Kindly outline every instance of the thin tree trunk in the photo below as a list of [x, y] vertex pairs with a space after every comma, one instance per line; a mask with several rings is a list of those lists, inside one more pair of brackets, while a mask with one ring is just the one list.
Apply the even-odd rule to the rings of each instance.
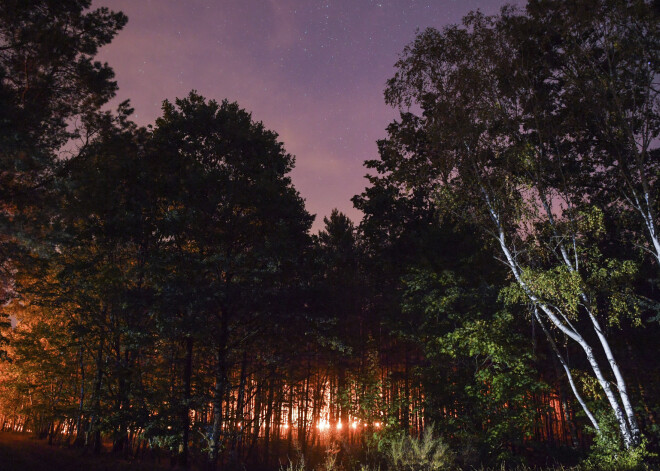
[[267, 399], [265, 421], [264, 455], [264, 468], [268, 470], [269, 460], [269, 448], [271, 424], [275, 384], [275, 371], [274, 367], [271, 367], [268, 392]]
[[85, 384], [85, 377], [84, 354], [83, 342], [82, 337], [78, 339], [80, 343], [79, 352], [80, 380], [80, 388], [79, 399], [78, 416], [76, 422], [76, 438], [73, 445], [81, 445], [84, 443], [84, 439], [82, 431], [84, 408]]
[[258, 443], [261, 425], [262, 392], [263, 386], [264, 388], [263, 380], [258, 380], [254, 398], [255, 405], [254, 406], [252, 428], [253, 426], [252, 434], [252, 438], [249, 452], [248, 455], [252, 456], [253, 451], [256, 447], [257, 451], [257, 462], [259, 458], [258, 447]]
[[556, 356], [565, 372], [567, 379], [575, 397], [586, 415], [592, 424], [596, 431], [600, 431], [599, 425], [581, 395], [578, 391], [571, 372], [563, 356], [559, 350], [552, 336], [546, 327], [539, 314], [538, 313], [538, 308], [534, 305], [533, 310], [534, 316], [541, 327]]
[[[630, 445], [638, 445], [640, 438], [640, 433], [638, 424], [628, 395], [626, 383], [614, 356], [608, 341], [605, 336], [597, 319], [593, 313], [590, 300], [584, 292], [580, 292], [580, 298], [596, 333], [615, 378], [620, 399], [624, 409], [630, 436]], [[571, 273], [578, 273], [577, 259], [575, 265], [571, 262], [568, 252], [557, 231], [553, 214], [550, 205], [542, 188], [539, 191], [550, 225], [558, 241], [558, 245], [564, 264]]]
[[183, 401], [183, 405], [181, 415], [181, 420], [183, 428], [182, 433], [182, 449], [180, 458], [180, 462], [184, 469], [188, 467], [189, 444], [191, 397], [191, 383], [192, 373], [193, 353], [194, 341], [192, 337], [188, 336], [185, 341], [185, 357], [183, 377], [184, 394]]
[[211, 470], [215, 470], [218, 459], [221, 441], [220, 438], [222, 432], [223, 422], [223, 402], [225, 390], [227, 386], [227, 377], [224, 341], [217, 349], [216, 354], [216, 369], [213, 402], [213, 420], [210, 447], [208, 458], [208, 463]]
[[599, 383], [605, 394], [616, 417], [626, 449], [636, 444], [630, 429], [629, 423], [608, 382], [603, 375], [599, 365], [594, 355], [591, 347], [581, 335], [570, 325], [565, 325], [555, 314], [549, 306], [544, 303], [534, 294], [531, 291], [522, 277], [517, 264], [505, 241], [504, 232], [500, 223], [499, 218], [490, 203], [490, 199], [483, 188], [482, 189], [486, 203], [490, 212], [491, 217], [497, 228], [497, 239], [501, 249], [506, 258], [507, 264], [518, 283], [532, 303], [538, 306], [553, 324], [573, 340], [579, 344], [585, 353], [591, 367]]
[[244, 400], [247, 372], [247, 351], [244, 350], [242, 357], [239, 376], [238, 394], [232, 423], [231, 446], [229, 456], [229, 460], [230, 468], [234, 468], [238, 463], [238, 453], [237, 449], [239, 438], [239, 436], [242, 436], [244, 424], [244, 416], [243, 412], [244, 406]]
[[[93, 393], [93, 414], [90, 423], [90, 432], [94, 432], [93, 449], [94, 454], [99, 454], [101, 450], [101, 438], [100, 427], [97, 425], [100, 419], [101, 407], [100, 400], [103, 372], [103, 357], [104, 339], [100, 338], [96, 361], [96, 375]], [[85, 445], [88, 445], [88, 435], [85, 440]]]
[[293, 416], [294, 394], [293, 372], [291, 368], [290, 374], [289, 381], [290, 390], [289, 388], [288, 408], [287, 421], [288, 425], [287, 432], [287, 451], [288, 455], [292, 455], [292, 444], [293, 422]]
[[410, 410], [410, 399], [409, 376], [409, 354], [408, 345], [404, 343], [404, 392], [405, 398], [403, 402], [402, 417], [402, 426], [404, 430], [408, 433], [409, 432], [410, 424], [409, 414]]
[[347, 441], [350, 432], [350, 428], [348, 412], [348, 397], [346, 389], [346, 374], [344, 361], [340, 358], [338, 377], [338, 391], [340, 414], [340, 422], [342, 425], [340, 435], [344, 441]]

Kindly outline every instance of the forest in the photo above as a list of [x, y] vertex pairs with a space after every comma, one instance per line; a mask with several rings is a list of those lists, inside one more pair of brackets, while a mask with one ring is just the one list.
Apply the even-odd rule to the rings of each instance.
[[377, 159], [365, 161], [366, 189], [351, 200], [364, 216], [356, 222], [335, 209], [318, 233], [290, 174], [296, 161], [276, 135], [237, 103], [192, 92], [173, 101], [163, 100], [160, 118], [145, 128], [133, 123], [130, 102], [107, 108], [118, 88], [111, 66], [94, 59], [100, 47], [110, 43], [128, 21], [125, 14], [91, 6], [91, 0], [2, 0], [0, 12], [0, 434], [29, 434], [53, 446], [140, 463], [164, 462], [176, 469], [435, 471], [455, 469], [652, 469], [660, 463], [660, 231], [658, 181], [660, 174], [660, 3], [649, 0], [530, 0], [523, 7], [504, 6], [496, 16], [472, 12], [458, 25], [419, 31], [397, 58], [383, 98], [399, 115], [383, 132]]

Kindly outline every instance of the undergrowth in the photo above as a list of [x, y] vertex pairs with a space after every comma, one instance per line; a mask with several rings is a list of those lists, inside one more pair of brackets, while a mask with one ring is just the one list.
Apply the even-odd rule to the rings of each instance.
[[621, 455], [607, 454], [607, 447], [596, 444], [590, 457], [579, 465], [573, 466], [552, 465], [540, 467], [534, 466], [501, 464], [497, 466], [487, 467], [461, 467], [457, 465], [454, 454], [443, 440], [434, 434], [433, 427], [428, 427], [420, 438], [412, 437], [403, 433], [394, 434], [380, 438], [377, 454], [368, 454], [358, 459], [350, 454], [339, 453], [342, 447], [339, 440], [326, 450], [325, 457], [317, 466], [309, 466], [300, 452], [297, 459], [280, 468], [280, 471], [655, 471], [660, 469], [644, 463], [644, 456], [651, 456], [642, 448]]

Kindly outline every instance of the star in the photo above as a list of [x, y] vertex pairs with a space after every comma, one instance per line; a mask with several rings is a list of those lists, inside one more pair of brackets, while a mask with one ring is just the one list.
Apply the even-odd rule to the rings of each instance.
[[309, 212], [318, 214], [314, 230], [321, 228], [323, 218], [336, 207], [358, 222], [361, 216], [352, 206], [350, 198], [363, 190], [367, 183], [363, 178], [362, 161], [378, 157], [376, 141], [386, 136], [385, 129], [396, 113], [383, 102], [383, 86], [393, 73], [393, 66], [405, 45], [414, 39], [415, 31], [459, 22], [464, 15], [478, 7], [486, 14], [496, 13], [507, 0], [465, 0], [461, 2], [398, 0], [336, 0], [332, 1], [286, 0], [230, 0], [222, 3], [169, 0], [159, 0], [157, 9], [148, 3], [129, 0], [93, 0], [93, 7], [104, 6], [127, 13], [130, 22], [111, 44], [101, 49], [99, 59], [113, 66], [119, 86], [117, 101], [130, 98], [136, 110], [135, 119], [142, 125], [152, 124], [159, 115], [162, 100], [185, 96], [193, 88], [208, 98], [236, 100], [268, 128], [278, 132], [288, 152], [296, 155], [296, 167], [291, 175], [294, 185], [305, 199]]

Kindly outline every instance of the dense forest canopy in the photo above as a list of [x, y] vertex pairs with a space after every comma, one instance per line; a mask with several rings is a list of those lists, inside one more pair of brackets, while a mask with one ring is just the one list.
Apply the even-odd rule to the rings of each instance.
[[195, 92], [162, 105], [162, 115], [147, 129], [133, 123], [128, 101], [109, 112], [105, 107], [117, 89], [111, 68], [93, 58], [121, 30], [128, 18], [85, 1], [9, 0], [0, 4], [0, 302], [3, 320], [0, 341], [0, 427], [100, 453], [105, 445], [121, 456], [144, 457], [163, 452], [182, 466], [277, 468], [295, 456], [324, 461], [327, 468], [443, 469], [504, 463], [581, 463], [588, 468], [634, 469], [656, 459], [659, 448], [660, 380], [657, 340], [660, 329], [658, 199], [660, 112], [658, 4], [641, 0], [530, 0], [523, 10], [506, 6], [494, 17], [474, 11], [458, 25], [421, 31], [403, 51], [385, 90], [386, 102], [401, 112], [378, 145], [379, 159], [366, 161], [368, 185], [352, 202], [365, 216], [358, 224], [335, 209], [317, 235], [309, 233], [313, 221], [291, 179], [294, 160], [276, 134], [235, 103], [208, 99]]

